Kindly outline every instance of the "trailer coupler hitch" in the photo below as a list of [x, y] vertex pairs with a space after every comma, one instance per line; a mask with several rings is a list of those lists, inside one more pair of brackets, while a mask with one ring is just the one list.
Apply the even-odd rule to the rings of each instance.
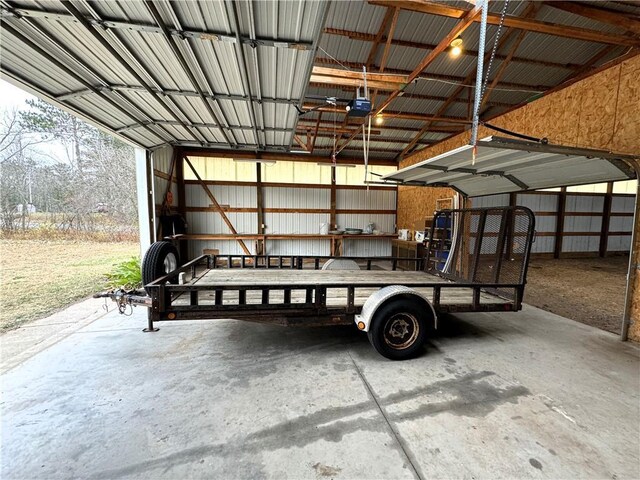
[[93, 294], [93, 298], [109, 298], [114, 301], [117, 305], [119, 313], [121, 314], [131, 315], [132, 310], [127, 314], [127, 307], [133, 308], [135, 306], [140, 306], [151, 307], [152, 303], [151, 298], [139, 290], [127, 290], [121, 288]]

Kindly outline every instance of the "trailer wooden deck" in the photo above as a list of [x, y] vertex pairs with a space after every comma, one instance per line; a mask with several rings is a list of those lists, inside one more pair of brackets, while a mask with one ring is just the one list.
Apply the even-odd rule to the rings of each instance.
[[[259, 305], [263, 303], [263, 288], [269, 290], [269, 304], [285, 303], [285, 286], [290, 292], [290, 304], [305, 304], [306, 294], [305, 289], [309, 286], [327, 286], [326, 306], [346, 306], [348, 292], [345, 287], [355, 287], [354, 307], [362, 307], [369, 296], [386, 285], [402, 285], [412, 287], [428, 299], [433, 299], [433, 285], [448, 286], [440, 290], [440, 305], [472, 304], [473, 300], [473, 290], [467, 287], [452, 287], [456, 283], [434, 275], [419, 271], [356, 270], [252, 269], [235, 269], [218, 268], [199, 271], [195, 278], [185, 284], [212, 288], [198, 291], [197, 305], [239, 305], [239, 293], [234, 287], [252, 287], [246, 293], [246, 305]], [[480, 302], [484, 304], [504, 304], [505, 299], [483, 291], [480, 295]], [[175, 306], [189, 306], [192, 300], [188, 293], [184, 292], [175, 297], [171, 303]], [[220, 304], [216, 300], [216, 291], [224, 290]], [[291, 289], [291, 286], [300, 286], [300, 290]]]

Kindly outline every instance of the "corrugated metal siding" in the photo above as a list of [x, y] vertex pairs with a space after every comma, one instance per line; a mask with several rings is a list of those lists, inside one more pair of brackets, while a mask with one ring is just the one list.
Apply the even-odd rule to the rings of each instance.
[[377, 230], [387, 233], [391, 233], [395, 231], [395, 215], [381, 214], [336, 214], [336, 221], [339, 227], [343, 229], [350, 228], [356, 228], [363, 229], [370, 223], [374, 223]]
[[618, 213], [627, 212], [633, 212], [635, 203], [635, 196], [614, 196], [612, 199], [612, 212]]
[[392, 252], [391, 241], [388, 239], [370, 239], [362, 240], [345, 238], [343, 242], [343, 256], [355, 256], [359, 257], [372, 256], [391, 256]]
[[[213, 233], [230, 234], [231, 232], [218, 212], [210, 211], [212, 212], [187, 212], [186, 215], [189, 226], [189, 232], [196, 233]], [[257, 234], [257, 213], [245, 213], [227, 212], [226, 215], [236, 230], [240, 234]]]
[[[229, 240], [223, 241], [189, 241], [188, 251], [190, 258], [194, 258], [203, 254], [203, 249], [217, 249], [220, 254], [226, 254], [241, 255], [245, 254], [238, 242]], [[255, 247], [254, 242], [245, 240], [245, 243], [251, 253], [255, 255]]]
[[607, 244], [607, 251], [612, 252], [629, 252], [631, 247], [631, 238], [630, 234], [625, 236], [609, 236]]
[[396, 206], [396, 189], [382, 190], [356, 190], [338, 189], [336, 193], [336, 209], [357, 209], [380, 210], [395, 210]]
[[562, 252], [570, 253], [583, 252], [597, 252], [599, 248], [599, 244], [600, 240], [599, 236], [564, 236], [562, 243]]
[[321, 223], [328, 223], [330, 219], [328, 214], [313, 214], [275, 213], [264, 213], [264, 222], [266, 226], [265, 233], [270, 234], [319, 234]]
[[602, 217], [598, 216], [576, 216], [566, 215], [564, 222], [564, 232], [600, 232], [602, 227]]
[[535, 212], [557, 212], [558, 195], [537, 194], [533, 193], [534, 194], [518, 194], [516, 203], [519, 205], [528, 207]]
[[330, 255], [330, 243], [328, 239], [326, 240], [319, 239], [315, 240], [271, 240], [267, 242], [267, 246], [266, 253], [269, 255], [318, 255], [325, 256]]
[[312, 208], [317, 209], [321, 208], [326, 209], [330, 208], [330, 189], [300, 188], [264, 187], [263, 192], [263, 202], [264, 208], [293, 208], [308, 209]]
[[153, 164], [155, 169], [163, 172], [169, 174], [171, 166], [171, 162], [173, 155], [173, 149], [170, 145], [156, 150], [152, 153]]
[[610, 224], [609, 230], [613, 232], [631, 232], [633, 229], [633, 216], [617, 216], [612, 218], [611, 216], [609, 226]]
[[[257, 201], [256, 187], [247, 187], [220, 185], [208, 185], [208, 187], [220, 205], [227, 205], [231, 207], [251, 208], [255, 208]], [[200, 184], [185, 184], [185, 198], [187, 206], [192, 207], [210, 207], [211, 201]]]
[[499, 195], [491, 195], [479, 197], [476, 197], [471, 200], [474, 208], [492, 207], [505, 206], [509, 205], [509, 194], [501, 194]]
[[603, 196], [579, 195], [575, 195], [567, 194], [565, 211], [568, 212], [603, 212], [604, 200]]

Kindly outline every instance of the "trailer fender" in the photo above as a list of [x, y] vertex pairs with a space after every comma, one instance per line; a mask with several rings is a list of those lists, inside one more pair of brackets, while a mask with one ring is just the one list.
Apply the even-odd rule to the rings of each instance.
[[433, 327], [437, 327], [437, 315], [430, 301], [420, 293], [414, 289], [405, 286], [397, 285], [385, 286], [367, 298], [360, 314], [355, 316], [355, 322], [358, 329], [365, 332], [369, 332], [369, 327], [372, 319], [379, 308], [392, 299], [396, 299], [400, 297], [410, 298], [419, 302], [424, 305], [424, 308], [431, 312], [433, 320]]

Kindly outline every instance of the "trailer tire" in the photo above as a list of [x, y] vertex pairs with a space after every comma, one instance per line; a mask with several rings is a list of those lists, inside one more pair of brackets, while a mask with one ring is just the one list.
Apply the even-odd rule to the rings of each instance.
[[422, 351], [430, 324], [423, 305], [416, 299], [406, 297], [393, 298], [381, 306], [374, 314], [367, 334], [370, 342], [377, 352], [390, 360], [402, 360], [415, 357]]
[[[166, 241], [154, 242], [145, 253], [142, 263], [142, 275], [143, 285], [146, 285], [174, 270], [178, 268], [179, 264], [179, 255], [175, 246], [169, 242]], [[177, 283], [178, 280], [176, 276], [170, 283]]]

